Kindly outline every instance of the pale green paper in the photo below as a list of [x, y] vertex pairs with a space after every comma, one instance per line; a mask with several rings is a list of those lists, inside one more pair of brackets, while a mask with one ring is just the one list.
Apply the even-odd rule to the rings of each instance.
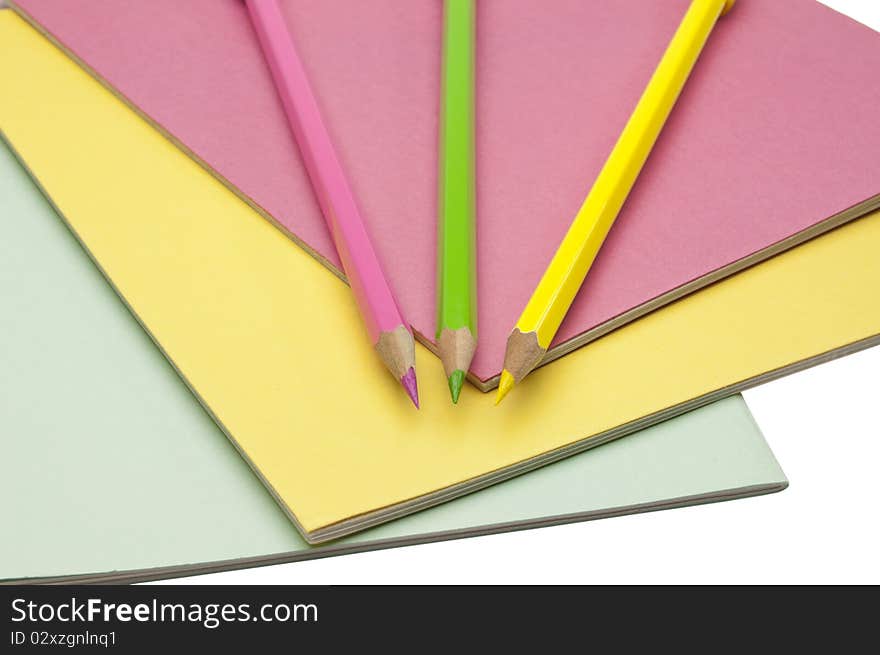
[[308, 546], [121, 302], [4, 145], [0, 144], [0, 526], [0, 580], [30, 577], [65, 577], [116, 571], [141, 571], [122, 580], [211, 569], [288, 560], [552, 522], [573, 520], [776, 491], [788, 483], [740, 397], [735, 396], [606, 445], [448, 503], [321, 547]]

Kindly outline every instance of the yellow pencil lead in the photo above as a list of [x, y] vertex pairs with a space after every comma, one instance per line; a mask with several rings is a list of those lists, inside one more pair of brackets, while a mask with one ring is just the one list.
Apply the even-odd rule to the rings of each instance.
[[509, 392], [513, 387], [515, 383], [515, 380], [512, 374], [505, 368], [502, 372], [496, 397], [495, 404], [497, 406]]

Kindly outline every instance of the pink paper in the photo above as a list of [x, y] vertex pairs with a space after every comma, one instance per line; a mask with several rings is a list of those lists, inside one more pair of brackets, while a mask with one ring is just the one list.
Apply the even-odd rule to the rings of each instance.
[[[880, 192], [876, 153], [880, 151], [880, 36], [812, 0], [741, 0], [719, 23], [555, 343], [566, 341], [658, 296], [798, 233]], [[480, 345], [471, 371], [485, 380], [500, 372], [506, 337], [594, 179], [688, 5], [688, 0], [479, 0], [478, 5], [477, 133]], [[131, 101], [304, 242], [335, 265], [339, 265], [243, 4], [238, 0], [78, 0], [17, 0], [17, 4]], [[381, 259], [407, 320], [424, 336], [434, 335], [437, 122], [442, 2], [438, 0], [287, 0], [284, 10]]]

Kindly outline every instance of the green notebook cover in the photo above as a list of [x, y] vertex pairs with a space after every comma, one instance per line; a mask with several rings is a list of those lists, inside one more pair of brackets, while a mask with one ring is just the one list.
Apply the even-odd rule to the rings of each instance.
[[755, 495], [785, 489], [787, 481], [740, 396], [734, 396], [620, 440], [437, 507], [322, 546], [308, 546], [128, 311], [7, 148], [0, 145], [0, 371], [0, 520], [5, 530], [0, 545], [0, 580], [132, 581], [298, 560], [364, 550], [589, 519]]

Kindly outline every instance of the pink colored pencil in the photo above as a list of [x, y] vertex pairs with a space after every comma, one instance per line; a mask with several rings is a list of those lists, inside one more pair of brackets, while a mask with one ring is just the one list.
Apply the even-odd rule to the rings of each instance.
[[246, 0], [249, 13], [293, 133], [307, 168], [309, 176], [341, 261], [374, 347], [386, 366], [405, 388], [415, 406], [419, 407], [413, 335], [402, 317], [371, 242], [351, 189], [320, 113], [317, 102], [279, 6], [277, 0]]

